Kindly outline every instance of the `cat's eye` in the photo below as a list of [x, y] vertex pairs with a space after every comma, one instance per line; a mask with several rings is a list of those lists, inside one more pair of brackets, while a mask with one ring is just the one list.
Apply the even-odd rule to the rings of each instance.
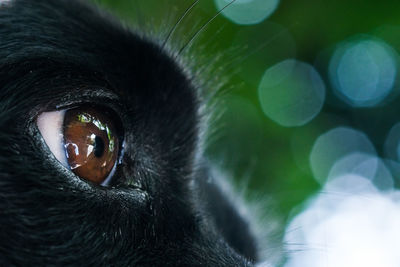
[[115, 118], [102, 109], [89, 106], [85, 106], [65, 110], [40, 113], [37, 119], [37, 125], [42, 136], [51, 151], [60, 162], [78, 176], [82, 178], [98, 184], [106, 185], [109, 181], [114, 173], [119, 155], [121, 141], [115, 123]]

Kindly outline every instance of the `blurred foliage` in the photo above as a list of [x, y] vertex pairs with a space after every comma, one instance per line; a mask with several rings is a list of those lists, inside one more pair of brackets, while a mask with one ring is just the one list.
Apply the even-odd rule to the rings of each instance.
[[[222, 117], [212, 123], [212, 127], [217, 129], [211, 137], [207, 152], [211, 159], [234, 175], [240, 186], [245, 181], [251, 193], [270, 195], [277, 202], [278, 212], [286, 218], [294, 206], [301, 203], [320, 188], [310, 171], [309, 155], [316, 138], [328, 130], [341, 125], [346, 125], [362, 131], [371, 139], [379, 155], [383, 157], [383, 144], [390, 129], [398, 120], [399, 99], [396, 91], [381, 105], [370, 108], [354, 108], [346, 104], [333, 94], [328, 75], [329, 59], [338, 43], [359, 34], [367, 34], [385, 41], [398, 52], [400, 48], [400, 38], [397, 37], [400, 32], [400, 2], [393, 0], [378, 3], [374, 0], [332, 1], [310, 0], [282, 0], [277, 9], [269, 18], [259, 24], [242, 26], [234, 24], [221, 15], [207, 25], [194, 41], [192, 51], [198, 48], [200, 52], [211, 57], [222, 52], [226, 61], [217, 64], [233, 66], [235, 70], [227, 74], [230, 80], [224, 87], [231, 88], [217, 108], [216, 113], [224, 111]], [[326, 84], [327, 94], [325, 104], [321, 112], [309, 123], [300, 127], [284, 127], [277, 124], [263, 114], [258, 97], [257, 88], [264, 72], [270, 67], [287, 58], [295, 58], [314, 66]], [[160, 40], [164, 39], [177, 20], [191, 4], [193, 0], [96, 0], [101, 4], [143, 31], [154, 31]], [[212, 0], [201, 0], [198, 4], [179, 26], [170, 41], [177, 46], [184, 44], [202, 25], [216, 14], [217, 10]]]

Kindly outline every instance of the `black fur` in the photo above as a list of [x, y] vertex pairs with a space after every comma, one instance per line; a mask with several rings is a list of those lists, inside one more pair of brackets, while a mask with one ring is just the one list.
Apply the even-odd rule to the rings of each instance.
[[[0, 6], [0, 251], [0, 265], [15, 265], [150, 266], [248, 266], [257, 259], [257, 246], [247, 224], [213, 181], [204, 160], [197, 156], [200, 117], [198, 113], [199, 103], [196, 86], [177, 63], [157, 44], [149, 41], [122, 27], [112, 19], [86, 4], [75, 0], [15, 0]], [[80, 179], [58, 163], [45, 144], [36, 126], [35, 119], [41, 112], [76, 106], [84, 103], [107, 107], [120, 116], [124, 128], [125, 150], [122, 164], [118, 166], [112, 187], [101, 187]]]

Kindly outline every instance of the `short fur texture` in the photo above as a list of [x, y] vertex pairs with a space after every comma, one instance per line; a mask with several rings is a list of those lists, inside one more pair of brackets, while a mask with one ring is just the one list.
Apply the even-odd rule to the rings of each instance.
[[[75, 0], [15, 0], [0, 6], [0, 251], [0, 261], [2, 266], [40, 265], [124, 266], [249, 266], [258, 258], [257, 245], [245, 220], [241, 218], [235, 208], [223, 195], [210, 175], [208, 163], [197, 157], [200, 126], [198, 89], [175, 61], [157, 44], [140, 37], [85, 3]], [[122, 163], [117, 169], [112, 187], [101, 187], [82, 180], [60, 164], [48, 149], [36, 126], [35, 119], [41, 112], [77, 106], [84, 103], [106, 106], [119, 115], [124, 127], [125, 152]]]

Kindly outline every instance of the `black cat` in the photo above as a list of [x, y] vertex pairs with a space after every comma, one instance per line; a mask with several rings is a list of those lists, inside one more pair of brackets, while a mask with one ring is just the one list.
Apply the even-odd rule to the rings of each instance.
[[9, 265], [156, 266], [250, 266], [259, 259], [259, 247], [247, 222], [224, 195], [211, 175], [209, 165], [199, 152], [200, 113], [199, 91], [193, 80], [162, 45], [151, 41], [121, 26], [113, 19], [87, 4], [76, 0], [12, 0], [0, 4], [0, 264]]

